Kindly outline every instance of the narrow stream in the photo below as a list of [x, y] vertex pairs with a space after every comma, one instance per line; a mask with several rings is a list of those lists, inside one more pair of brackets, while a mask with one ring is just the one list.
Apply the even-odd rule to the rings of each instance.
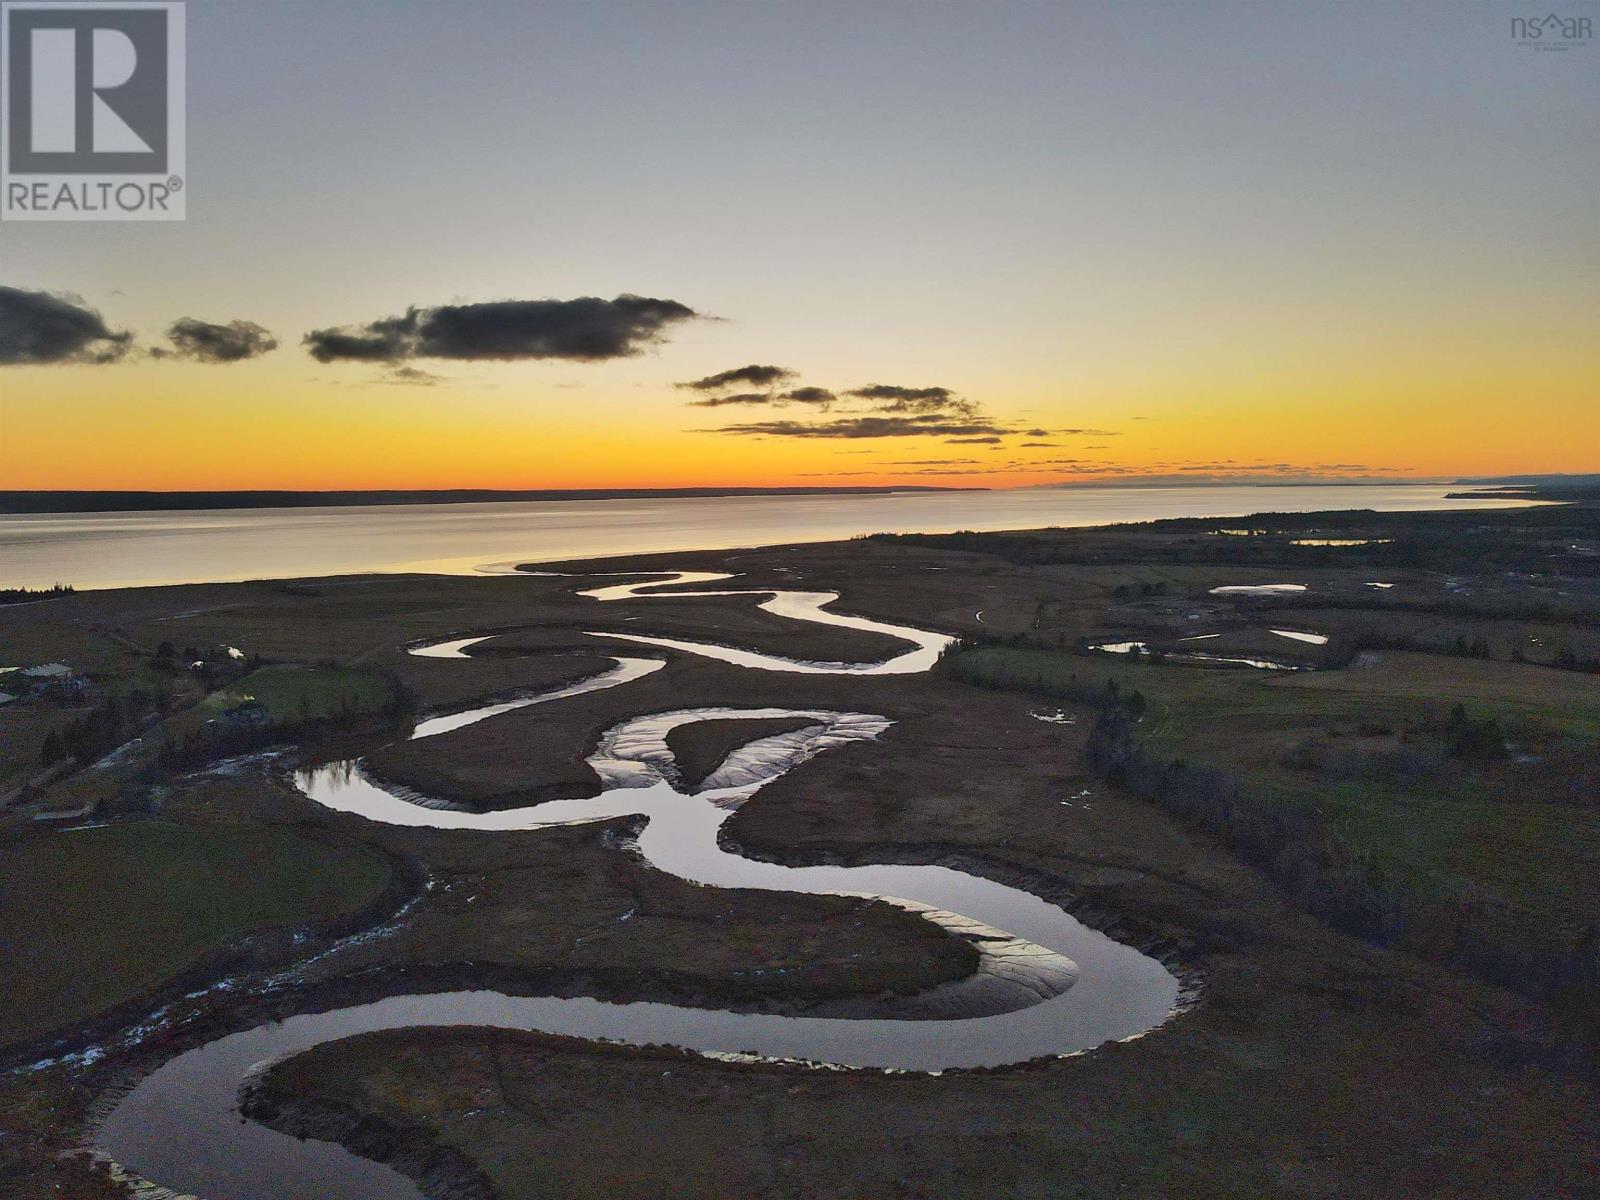
[[826, 606], [838, 599], [838, 593], [783, 590], [712, 590], [660, 592], [660, 588], [690, 583], [708, 583], [732, 578], [730, 574], [707, 572], [677, 572], [664, 579], [604, 586], [580, 594], [602, 601], [647, 597], [694, 598], [766, 595], [757, 607], [778, 616], [810, 623], [884, 634], [914, 643], [916, 649], [884, 661], [868, 664], [796, 660], [705, 643], [639, 635], [590, 631], [592, 636], [606, 637], [697, 654], [752, 669], [805, 673], [879, 675], [922, 673], [931, 669], [945, 649], [959, 640], [955, 637], [826, 611]]
[[[244, 1119], [237, 1112], [238, 1091], [254, 1070], [322, 1043], [364, 1032], [410, 1026], [462, 1025], [531, 1030], [632, 1044], [673, 1044], [721, 1058], [746, 1056], [853, 1067], [918, 1071], [1000, 1065], [1077, 1052], [1146, 1032], [1166, 1019], [1178, 1001], [1179, 983], [1159, 962], [1080, 923], [1060, 908], [1019, 889], [945, 867], [908, 865], [787, 867], [727, 853], [717, 843], [718, 828], [755, 791], [820, 753], [877, 738], [892, 722], [874, 714], [817, 709], [703, 707], [632, 718], [608, 730], [588, 762], [603, 783], [599, 796], [477, 814], [378, 784], [353, 759], [301, 772], [295, 782], [312, 801], [375, 821], [434, 828], [518, 831], [639, 814], [648, 818], [637, 847], [651, 866], [708, 886], [874, 896], [915, 912], [978, 948], [980, 966], [973, 976], [912, 997], [842, 1002], [803, 1018], [645, 1002], [615, 1004], [588, 998], [514, 997], [488, 991], [407, 995], [325, 1013], [303, 1015], [228, 1036], [179, 1055], [142, 1080], [115, 1106], [98, 1133], [98, 1146], [122, 1167], [173, 1191], [217, 1200], [277, 1200], [292, 1196], [377, 1200], [421, 1195], [407, 1178], [331, 1143], [291, 1138]], [[766, 595], [760, 607], [788, 618], [884, 633], [913, 643], [915, 650], [877, 663], [811, 663], [702, 643], [617, 634], [600, 635], [714, 657], [754, 669], [841, 674], [926, 672], [953, 638], [827, 611], [833, 592], [659, 592], [662, 587], [730, 578], [682, 571], [655, 582], [620, 584], [582, 593], [600, 601], [648, 596]], [[799, 730], [755, 739], [736, 749], [697, 789], [685, 790], [666, 740], [668, 731], [689, 721], [794, 717], [808, 722]], [[665, 665], [660, 660], [618, 657], [609, 671], [546, 693], [423, 720], [410, 737], [427, 737], [514, 709], [626, 683]], [[459, 659], [480, 637], [411, 648], [413, 655]]]

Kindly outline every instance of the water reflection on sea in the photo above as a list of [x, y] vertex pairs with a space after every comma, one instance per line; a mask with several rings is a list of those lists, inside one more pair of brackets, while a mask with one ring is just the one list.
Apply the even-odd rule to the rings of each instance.
[[0, 583], [37, 588], [60, 581], [85, 588], [379, 572], [471, 573], [480, 564], [504, 560], [535, 561], [830, 540], [874, 532], [925, 532], [1089, 525], [1188, 516], [1241, 516], [1264, 511], [1309, 511], [1362, 508], [1408, 511], [1518, 502], [1448, 500], [1443, 485], [1321, 485], [1317, 486], [1095, 487], [845, 495], [764, 496], [32, 515], [0, 515]]

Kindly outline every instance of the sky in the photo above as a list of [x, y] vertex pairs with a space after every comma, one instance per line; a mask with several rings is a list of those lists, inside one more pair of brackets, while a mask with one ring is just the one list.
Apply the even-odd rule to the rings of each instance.
[[[496, 488], [876, 484], [1010, 485], [1165, 478], [1449, 477], [1600, 469], [1599, 45], [1538, 53], [1510, 36], [1520, 3], [1042, 3], [988, 0], [493, 3], [396, 0], [192, 0], [188, 5], [188, 220], [168, 223], [8, 223], [0, 227], [0, 488]], [[1560, 11], [1600, 17], [1600, 5], [1560, 3]]]

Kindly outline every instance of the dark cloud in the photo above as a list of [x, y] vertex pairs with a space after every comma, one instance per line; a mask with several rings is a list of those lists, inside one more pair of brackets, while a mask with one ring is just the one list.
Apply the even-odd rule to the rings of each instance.
[[920, 476], [964, 476], [994, 474], [1009, 474], [1013, 469], [1009, 467], [980, 467], [930, 468], [911, 473]]
[[[743, 405], [770, 405], [776, 407], [786, 407], [792, 404], [810, 405], [826, 412], [838, 399], [832, 391], [821, 387], [805, 386], [779, 393], [769, 392], [739, 392], [708, 396], [689, 402], [690, 406], [712, 408]], [[701, 384], [735, 373], [727, 372], [720, 376], [712, 376], [705, 380], [676, 386], [698, 388]], [[740, 369], [745, 372], [757, 370], [780, 370], [776, 368], [751, 368]]]
[[1020, 448], [1040, 448], [1057, 447], [1059, 443], [1044, 441], [1028, 441], [1020, 444]]
[[223, 325], [190, 318], [180, 318], [169, 327], [168, 332], [171, 348], [152, 348], [149, 354], [157, 358], [180, 358], [210, 364], [224, 364], [238, 362], [264, 354], [277, 348], [278, 342], [265, 328], [253, 322], [238, 320]]
[[388, 362], [399, 361], [415, 352], [414, 320], [410, 317], [394, 318], [373, 322], [361, 329], [328, 329], [311, 331], [301, 340], [313, 357], [324, 363], [339, 361]]
[[99, 313], [72, 299], [47, 293], [0, 286], [0, 365], [107, 364], [126, 356], [132, 345], [132, 333], [110, 330]]
[[752, 364], [718, 373], [697, 380], [679, 383], [677, 387], [703, 391], [717, 391], [737, 385], [756, 388], [771, 388], [781, 383], [797, 378], [796, 373], [787, 369], [771, 365]]
[[397, 362], [415, 357], [476, 361], [510, 361], [536, 359], [600, 361], [637, 355], [648, 344], [660, 341], [668, 325], [700, 316], [681, 302], [623, 294], [610, 301], [591, 296], [570, 300], [510, 300], [409, 310], [402, 316], [384, 318], [362, 326], [313, 330], [302, 339], [311, 355], [323, 363], [336, 361]]
[[1036, 427], [1020, 431], [1030, 438], [1042, 438], [1052, 436], [1119, 436], [1118, 432], [1089, 428], [1076, 427], [1051, 429], [1040, 427]]
[[[743, 436], [827, 439], [862, 439], [923, 436], [941, 436], [951, 440], [993, 445], [1018, 431], [990, 417], [978, 405], [941, 386], [912, 387], [875, 383], [838, 393], [825, 388], [809, 386], [761, 393], [744, 392], [692, 401], [701, 407], [718, 407], [724, 404], [771, 404], [774, 408], [803, 403], [826, 413], [841, 403], [840, 412], [867, 415], [836, 416], [826, 421], [771, 420], [724, 426], [715, 431]], [[708, 390], [727, 385], [731, 379], [756, 380], [764, 377], [750, 374], [781, 369], [751, 366], [677, 386]]]
[[402, 365], [394, 368], [387, 372], [380, 382], [406, 386], [434, 386], [443, 381], [442, 377], [418, 368]]
[[838, 419], [826, 422], [812, 423], [790, 420], [779, 420], [723, 426], [717, 432], [754, 436], [849, 439], [935, 435], [962, 437], [1003, 434], [1007, 431], [986, 422], [966, 422], [927, 417], [865, 416]]
[[772, 396], [768, 393], [735, 393], [709, 397], [689, 402], [691, 406], [712, 408], [725, 406], [748, 405], [764, 405], [772, 402]]
[[838, 399], [833, 392], [825, 388], [814, 386], [804, 386], [781, 393], [776, 399], [777, 404], [797, 403], [812, 405], [825, 409], [831, 406]]
[[951, 389], [934, 386], [913, 388], [877, 383], [840, 393], [818, 386], [801, 386], [779, 391], [777, 386], [796, 377], [794, 372], [777, 366], [753, 364], [675, 385], [701, 392], [719, 393], [736, 385], [763, 389], [714, 394], [689, 402], [698, 407], [768, 404], [776, 408], [805, 404], [825, 413], [845, 399], [869, 402], [847, 405], [842, 411], [882, 415], [813, 425], [788, 420], [726, 427], [720, 432], [775, 436], [840, 438], [898, 436], [945, 432], [944, 425], [981, 427], [986, 434], [1011, 432], [993, 423], [975, 404], [955, 396]]
[[938, 408], [945, 407], [955, 398], [950, 389], [942, 387], [923, 387], [911, 388], [895, 385], [874, 384], [851, 390], [846, 395], [869, 400], [884, 402], [889, 405], [899, 405]]
[[973, 402], [958, 397], [948, 388], [936, 386], [920, 387], [905, 387], [897, 385], [873, 384], [846, 392], [850, 397], [872, 401], [875, 411], [893, 414], [960, 416], [969, 419], [980, 419], [980, 409]]
[[947, 444], [998, 444], [1002, 439], [998, 436], [991, 435], [987, 436], [959, 437], [951, 437], [946, 439]]

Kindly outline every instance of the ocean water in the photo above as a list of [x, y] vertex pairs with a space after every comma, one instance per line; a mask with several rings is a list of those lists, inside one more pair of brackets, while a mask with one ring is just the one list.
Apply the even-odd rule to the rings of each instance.
[[1406, 511], [1506, 504], [1500, 500], [1447, 500], [1444, 485], [1325, 485], [1317, 486], [1102, 487], [845, 495], [773, 496], [28, 515], [0, 515], [0, 586], [42, 587], [61, 581], [80, 589], [375, 572], [470, 573], [485, 564], [822, 541], [876, 532], [931, 532], [1091, 525], [1187, 516], [1242, 516], [1257, 512], [1367, 508]]

